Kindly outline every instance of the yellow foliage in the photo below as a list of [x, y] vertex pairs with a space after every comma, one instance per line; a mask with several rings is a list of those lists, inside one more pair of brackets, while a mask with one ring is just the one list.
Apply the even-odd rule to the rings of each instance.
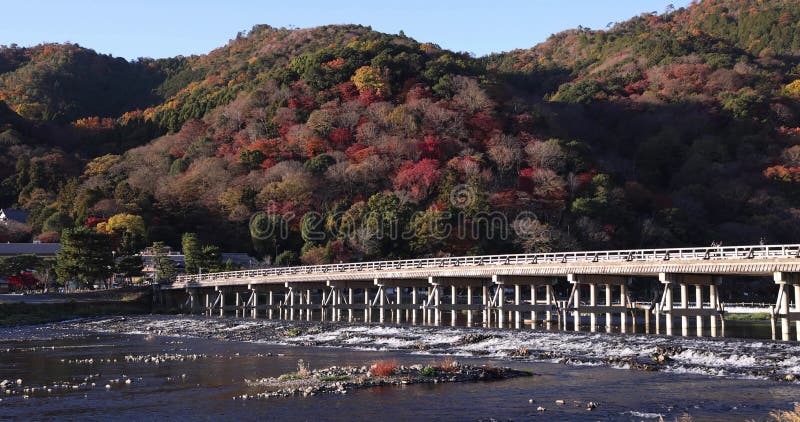
[[25, 103], [19, 105], [15, 110], [17, 114], [28, 119], [33, 120], [40, 120], [44, 118], [44, 113], [46, 109], [44, 105], [39, 103]]
[[84, 175], [88, 177], [101, 175], [107, 173], [110, 169], [113, 166], [121, 161], [121, 156], [110, 154], [106, 154], [108, 155], [101, 156], [94, 159], [87, 164], [84, 173]]
[[388, 93], [389, 84], [388, 81], [388, 70], [378, 67], [368, 66], [361, 66], [355, 73], [351, 79], [354, 84], [359, 90], [370, 89], [383, 93]]
[[794, 81], [785, 86], [784, 91], [788, 96], [790, 96], [794, 98], [800, 98], [800, 79], [798, 79]]
[[117, 214], [109, 218], [109, 219], [104, 225], [103, 229], [110, 232], [125, 233], [141, 236], [145, 236], [145, 225], [141, 216], [124, 213], [120, 214]]

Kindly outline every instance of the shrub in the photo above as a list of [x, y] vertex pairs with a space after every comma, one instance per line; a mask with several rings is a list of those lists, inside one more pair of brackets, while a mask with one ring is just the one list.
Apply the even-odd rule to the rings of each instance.
[[310, 373], [309, 366], [309, 364], [302, 359], [299, 359], [297, 363], [298, 368], [297, 375], [302, 378], [303, 378], [307, 377]]
[[451, 357], [448, 356], [443, 359], [436, 367], [443, 372], [454, 372], [458, 371], [459, 367], [458, 362]]
[[437, 370], [433, 367], [427, 366], [426, 365], [421, 372], [422, 376], [429, 377], [435, 377], [437, 374]]
[[800, 422], [800, 403], [795, 403], [794, 410], [790, 411], [777, 410], [770, 412], [770, 420], [781, 422]]
[[397, 361], [393, 360], [382, 360], [374, 363], [370, 368], [370, 372], [373, 376], [382, 377], [390, 376], [394, 374], [397, 368]]

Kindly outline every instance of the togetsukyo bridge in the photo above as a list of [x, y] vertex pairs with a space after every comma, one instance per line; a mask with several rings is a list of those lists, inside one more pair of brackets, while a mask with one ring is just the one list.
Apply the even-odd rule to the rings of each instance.
[[[622, 333], [629, 324], [636, 324], [636, 312], [643, 312], [648, 333], [653, 319], [657, 331], [673, 335], [673, 325], [678, 321], [685, 336], [692, 317], [699, 336], [707, 317], [712, 335], [716, 335], [718, 322], [724, 330], [723, 311], [719, 294], [727, 276], [771, 277], [777, 285], [773, 321], [780, 320], [780, 339], [800, 338], [800, 245], [743, 246], [546, 253], [436, 258], [288, 267], [178, 276], [172, 283], [159, 285], [156, 301], [178, 294], [188, 296], [182, 306], [191, 312], [216, 313], [228, 312], [291, 319], [324, 319], [354, 321], [383, 321], [441, 324], [443, 313], [448, 313], [454, 325], [457, 315], [466, 315], [468, 325], [473, 325], [473, 317], [482, 318], [483, 325], [512, 326], [535, 323], [568, 325], [569, 318], [577, 331], [581, 315], [587, 315], [593, 332], [602, 318], [608, 330], [617, 314]], [[633, 303], [627, 290], [635, 280], [658, 278], [664, 288], [659, 302]], [[571, 283], [571, 291], [559, 301], [553, 287], [562, 278]]]

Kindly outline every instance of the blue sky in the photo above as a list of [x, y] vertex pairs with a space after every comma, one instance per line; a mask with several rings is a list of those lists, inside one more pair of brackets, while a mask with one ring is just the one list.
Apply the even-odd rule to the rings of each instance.
[[26, 0], [9, 2], [3, 5], [4, 22], [0, 26], [0, 44], [28, 46], [44, 42], [74, 42], [101, 52], [132, 59], [139, 57], [161, 58], [179, 55], [201, 54], [223, 45], [239, 31], [249, 29], [255, 24], [266, 24], [276, 27], [309, 27], [327, 24], [352, 23], [368, 25], [381, 32], [396, 33], [403, 29], [405, 34], [423, 42], [433, 42], [451, 50], [472, 52], [477, 55], [530, 47], [544, 40], [551, 34], [580, 25], [601, 30], [610, 22], [621, 21], [644, 12], [656, 11], [661, 13], [670, 2], [677, 7], [686, 6], [690, 0], [522, 0], [448, 1], [422, 0], [380, 1], [291, 0], [273, 1], [215, 0], [178, 1], [162, 0], [107, 1], [85, 0], [56, 1]]

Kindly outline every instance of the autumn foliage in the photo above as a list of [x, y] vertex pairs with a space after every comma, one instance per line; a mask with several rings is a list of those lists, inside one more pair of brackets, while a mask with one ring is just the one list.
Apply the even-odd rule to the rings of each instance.
[[[118, 243], [134, 238], [177, 244], [182, 232], [195, 232], [229, 250], [245, 249], [261, 258], [293, 257], [292, 262], [317, 263], [446, 254], [673, 246], [711, 242], [794, 241], [800, 234], [800, 128], [800, 74], [793, 58], [800, 47], [800, 31], [783, 30], [800, 19], [800, 7], [795, 2], [714, 0], [660, 13], [646, 13], [599, 31], [585, 28], [564, 31], [531, 48], [477, 58], [353, 24], [289, 30], [258, 25], [207, 55], [126, 62], [71, 44], [0, 48], [0, 206], [30, 209], [29, 225], [0, 232], [0, 239], [50, 239], [68, 227], [85, 226], [110, 233]], [[529, 235], [460, 237], [437, 235], [438, 218], [464, 225], [496, 211], [524, 226]], [[260, 212], [279, 213], [283, 238], [252, 238], [249, 221]], [[390, 222], [414, 239], [393, 240], [379, 229]], [[314, 231], [300, 224], [307, 215], [320, 214]], [[52, 89], [56, 79], [71, 89]]]

